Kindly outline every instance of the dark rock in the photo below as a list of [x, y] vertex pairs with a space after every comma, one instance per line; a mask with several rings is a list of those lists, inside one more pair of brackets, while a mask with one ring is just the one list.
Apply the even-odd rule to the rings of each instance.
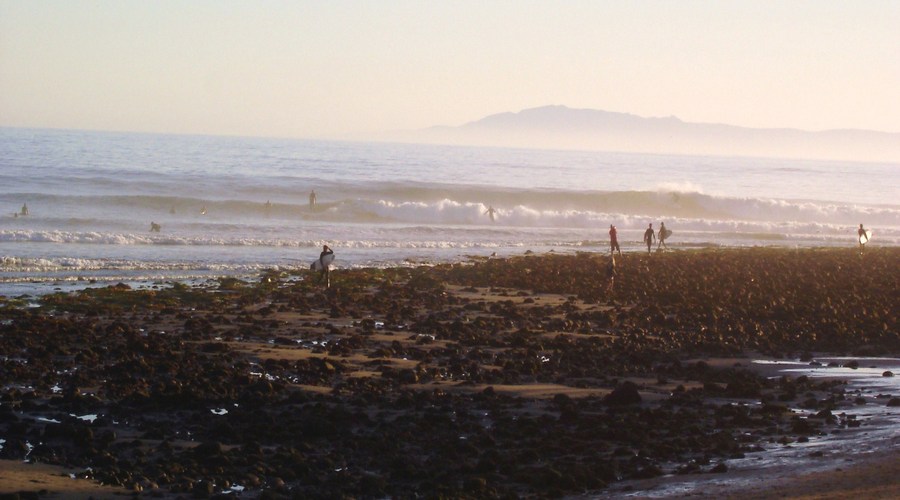
[[724, 462], [720, 462], [710, 470], [710, 473], [724, 473], [729, 471], [728, 467]]
[[639, 404], [643, 401], [638, 389], [637, 385], [630, 381], [626, 381], [617, 387], [609, 394], [603, 398], [604, 402], [609, 405], [626, 405]]

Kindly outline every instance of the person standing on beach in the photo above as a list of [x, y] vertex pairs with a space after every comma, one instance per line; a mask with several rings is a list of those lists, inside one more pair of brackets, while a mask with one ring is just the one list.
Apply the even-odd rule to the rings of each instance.
[[330, 288], [330, 264], [333, 259], [326, 261], [326, 257], [330, 255], [333, 256], [334, 254], [333, 250], [328, 247], [327, 245], [323, 245], [323, 249], [320, 254], [319, 261], [321, 268], [320, 282], [322, 277], [324, 279], [326, 288]]
[[316, 191], [312, 190], [309, 195], [309, 207], [310, 211], [313, 211], [317, 202], [317, 198]]
[[617, 230], [615, 226], [611, 224], [609, 229], [610, 243], [611, 255], [614, 255], [616, 251], [621, 257], [621, 250], [619, 244], [617, 240]]
[[648, 254], [651, 254], [652, 246], [653, 242], [656, 238], [655, 233], [652, 227], [652, 223], [650, 223], [647, 230], [645, 232], [643, 238], [647, 246], [648, 250]]
[[668, 248], [664, 241], [667, 237], [667, 230], [664, 222], [662, 222], [659, 229], [658, 238], [658, 242], [657, 251], [660, 251], [660, 248], [663, 247], [667, 250]]
[[861, 253], [863, 249], [868, 240], [867, 230], [864, 228], [862, 222], [859, 226], [857, 233], [858, 235], [859, 247]]

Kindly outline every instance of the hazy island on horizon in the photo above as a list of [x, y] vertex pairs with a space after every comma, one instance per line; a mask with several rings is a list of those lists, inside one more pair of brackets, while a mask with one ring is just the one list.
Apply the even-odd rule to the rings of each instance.
[[429, 128], [353, 137], [357, 139], [382, 141], [477, 146], [516, 147], [547, 149], [629, 152], [634, 153], [762, 157], [795, 159], [900, 163], [900, 133], [852, 129], [813, 131], [785, 128], [753, 128], [722, 124], [684, 122], [676, 117], [643, 117], [631, 114], [590, 109], [576, 109], [560, 105], [550, 105], [513, 112], [499, 113], [457, 126], [434, 126]]

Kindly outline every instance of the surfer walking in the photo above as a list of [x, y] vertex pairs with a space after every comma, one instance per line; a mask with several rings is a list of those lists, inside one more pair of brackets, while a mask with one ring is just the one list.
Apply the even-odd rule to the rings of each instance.
[[860, 251], [862, 251], [865, 245], [869, 239], [868, 234], [868, 230], [865, 229], [861, 222], [857, 231]]
[[498, 212], [491, 206], [489, 206], [487, 210], [483, 213], [489, 216], [491, 221], [494, 222], [495, 220], [495, 214]]
[[619, 256], [623, 255], [622, 254], [617, 238], [617, 230], [615, 226], [611, 224], [609, 230], [610, 242], [610, 246], [611, 256], [618, 252]]
[[315, 191], [313, 190], [312, 189], [309, 195], [309, 207], [310, 211], [314, 211], [317, 201], [317, 195]]
[[321, 267], [321, 273], [320, 278], [325, 280], [325, 284], [326, 288], [330, 288], [330, 264], [333, 258], [326, 258], [326, 257], [335, 255], [334, 254], [333, 250], [328, 247], [327, 245], [323, 245], [323, 249], [320, 255], [319, 259], [319, 263]]
[[657, 251], [660, 251], [661, 248], [668, 250], [668, 246], [666, 245], [665, 241], [668, 236], [664, 221], [660, 225], [658, 236], [658, 242]]
[[653, 243], [656, 238], [656, 236], [651, 223], [650, 222], [647, 229], [644, 234], [643, 238], [648, 250], [648, 254], [651, 254], [652, 246]]

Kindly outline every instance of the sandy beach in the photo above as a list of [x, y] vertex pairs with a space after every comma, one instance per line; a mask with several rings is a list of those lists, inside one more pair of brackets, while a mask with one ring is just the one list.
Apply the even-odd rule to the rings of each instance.
[[[867, 249], [718, 249], [623, 255], [610, 283], [607, 254], [536, 255], [416, 268], [334, 270], [329, 290], [310, 271], [264, 273], [258, 280], [217, 279], [195, 288], [166, 282], [141, 291], [122, 285], [67, 294], [0, 298], [0, 492], [95, 496], [140, 493], [157, 497], [229, 495], [320, 498], [499, 497], [712, 496], [736, 498], [890, 498], [900, 494], [896, 479], [900, 463], [889, 451], [895, 440], [863, 453], [829, 452], [828, 439], [875, 426], [876, 418], [857, 417], [853, 409], [900, 407], [900, 394], [853, 392], [840, 377], [788, 376], [753, 360], [790, 360], [810, 366], [865, 367], [867, 359], [900, 357], [899, 307], [900, 250], [891, 247]], [[756, 478], [741, 461], [810, 443], [829, 463]], [[687, 478], [697, 484], [690, 490], [666, 489], [659, 485]]]

